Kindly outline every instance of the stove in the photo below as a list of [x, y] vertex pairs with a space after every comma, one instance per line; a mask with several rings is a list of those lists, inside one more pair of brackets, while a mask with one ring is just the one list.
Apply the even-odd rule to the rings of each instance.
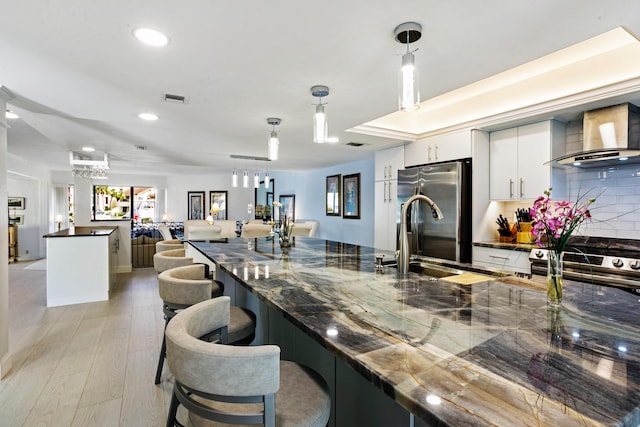
[[[563, 254], [563, 275], [566, 279], [595, 284], [620, 288], [640, 295], [640, 240], [577, 236], [570, 239], [567, 249]], [[540, 248], [533, 248], [530, 253], [531, 271], [532, 275], [547, 275], [548, 250]]]

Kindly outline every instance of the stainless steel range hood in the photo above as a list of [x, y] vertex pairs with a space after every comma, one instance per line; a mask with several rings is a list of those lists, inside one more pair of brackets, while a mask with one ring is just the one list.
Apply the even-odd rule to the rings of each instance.
[[640, 163], [640, 109], [632, 104], [627, 103], [590, 111], [584, 113], [583, 124], [583, 151], [563, 156], [552, 161], [555, 164], [583, 167], [598, 167], [616, 165], [620, 165], [624, 163]]

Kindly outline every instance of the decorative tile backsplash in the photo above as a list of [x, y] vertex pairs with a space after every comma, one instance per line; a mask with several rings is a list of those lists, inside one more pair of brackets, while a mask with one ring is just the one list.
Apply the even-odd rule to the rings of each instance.
[[[631, 164], [623, 166], [594, 168], [567, 168], [566, 173], [566, 184], [569, 200], [575, 200], [579, 195], [589, 197], [597, 197], [597, 201], [593, 206], [592, 210], [593, 222], [580, 227], [580, 234], [603, 237], [640, 239], [640, 164]], [[567, 123], [567, 140], [566, 153], [579, 152], [582, 148], [582, 120], [577, 120]]]

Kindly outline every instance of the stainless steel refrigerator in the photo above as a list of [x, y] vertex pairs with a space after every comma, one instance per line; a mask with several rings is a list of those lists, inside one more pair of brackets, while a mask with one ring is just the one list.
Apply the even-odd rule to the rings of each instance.
[[414, 202], [407, 213], [408, 236], [411, 254], [444, 259], [467, 263], [471, 263], [471, 158], [458, 161], [421, 166], [398, 171], [398, 213], [397, 218], [401, 218], [402, 205], [412, 194], [422, 194], [434, 201], [443, 213], [444, 218], [438, 222], [433, 218], [431, 208], [424, 202]]

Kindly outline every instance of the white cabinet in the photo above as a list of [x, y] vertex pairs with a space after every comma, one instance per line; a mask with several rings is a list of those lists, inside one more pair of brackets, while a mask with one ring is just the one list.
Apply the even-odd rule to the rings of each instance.
[[531, 270], [528, 251], [524, 251], [509, 249], [502, 249], [478, 246], [473, 246], [472, 263], [476, 265], [484, 266], [504, 271], [525, 273], [530, 274]]
[[544, 163], [551, 161], [552, 144], [560, 144], [565, 135], [565, 126], [557, 121], [546, 121], [490, 133], [490, 200], [531, 200], [536, 198], [551, 186], [551, 166]]
[[404, 168], [404, 147], [402, 146], [395, 147], [375, 152], [375, 180], [377, 181], [393, 179], [393, 180], [397, 180], [397, 171]]
[[405, 167], [448, 161], [471, 157], [472, 153], [471, 130], [464, 130], [447, 134], [426, 138], [407, 145], [405, 146], [404, 159], [404, 163]]
[[376, 248], [395, 251], [397, 242], [396, 222], [397, 196], [397, 170], [403, 169], [404, 155], [404, 147], [401, 146], [375, 152], [375, 159], [375, 228], [374, 245]]

